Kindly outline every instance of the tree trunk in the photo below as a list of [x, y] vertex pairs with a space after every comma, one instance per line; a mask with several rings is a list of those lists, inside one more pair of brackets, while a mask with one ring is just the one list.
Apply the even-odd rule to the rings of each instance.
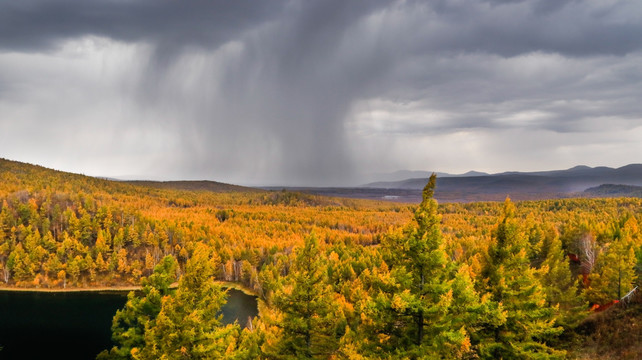
[[[306, 294], [306, 310], [305, 314], [306, 328], [304, 336], [305, 336], [306, 348], [305, 358], [312, 358], [311, 341], [311, 328], [312, 324], [311, 322], [312, 312], [310, 308], [310, 302], [312, 298], [313, 294], [311, 292], [309, 288]], [[308, 273], [311, 272], [311, 262], [308, 262], [307, 267], [308, 269]]]
[[618, 285], [617, 298], [618, 300], [621, 299], [621, 275], [622, 271], [623, 270], [619, 269], [618, 274]]
[[[419, 310], [417, 317], [417, 326], [418, 328], [417, 333], [417, 337], [416, 341], [418, 346], [421, 345], [423, 339], [424, 323], [424, 317], [423, 310]], [[423, 287], [425, 282], [425, 278], [422, 270], [421, 278], [421, 282], [420, 293], [423, 293]]]
[[423, 312], [424, 311], [420, 310], [417, 317], [417, 324], [418, 328], [417, 335], [416, 343], [418, 346], [421, 345], [423, 336], [423, 327], [424, 317]]

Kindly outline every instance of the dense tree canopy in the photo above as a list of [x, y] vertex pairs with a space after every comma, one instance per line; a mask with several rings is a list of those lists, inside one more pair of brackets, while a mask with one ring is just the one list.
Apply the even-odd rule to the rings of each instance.
[[[496, 203], [491, 202], [436, 204], [432, 177], [418, 206], [379, 202], [328, 198], [289, 192], [218, 193], [153, 188], [74, 175], [2, 160], [0, 166], [0, 283], [4, 287], [49, 288], [142, 285], [142, 291], [130, 295], [126, 306], [114, 316], [113, 331], [114, 347], [100, 356], [115, 359], [188, 358], [399, 358], [564, 358], [560, 340], [587, 314], [590, 306], [611, 303], [639, 284], [642, 267], [642, 199], [575, 199]], [[265, 302], [260, 319], [254, 319], [250, 328], [242, 330], [239, 325], [223, 326], [216, 315], [226, 296], [213, 280], [238, 282]]]

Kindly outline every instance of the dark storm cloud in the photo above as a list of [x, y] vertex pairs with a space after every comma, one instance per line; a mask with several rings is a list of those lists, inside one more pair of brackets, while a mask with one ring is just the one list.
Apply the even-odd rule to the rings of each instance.
[[284, 5], [283, 1], [259, 1], [239, 0], [231, 1], [217, 0], [209, 1], [203, 0], [195, 1], [145, 0], [136, 1], [120, 0], [85, 1], [81, 0], [54, 0], [48, 1], [27, 0], [23, 1], [5, 1], [0, 4], [0, 48], [28, 51], [39, 51], [56, 47], [61, 40], [88, 35], [102, 36], [125, 42], [150, 41], [161, 47], [215, 46], [230, 39], [245, 29], [270, 18]]
[[[422, 52], [439, 51], [489, 52], [507, 56], [534, 51], [548, 51], [577, 56], [597, 54], [623, 54], [640, 49], [642, 45], [642, 24], [634, 12], [640, 8], [633, 2], [611, 2], [564, 0], [541, 0], [537, 1], [497, 0], [463, 1], [455, 0], [419, 1], [284, 1], [280, 0], [258, 1], [241, 0], [231, 1], [110, 0], [106, 1], [54, 0], [50, 1], [25, 0], [1, 2], [0, 7], [0, 48], [27, 51], [39, 51], [57, 46], [61, 40], [87, 35], [97, 35], [128, 42], [150, 42], [165, 52], [192, 46], [211, 48], [233, 39], [244, 31], [268, 21], [292, 22], [291, 34], [282, 34], [292, 41], [290, 49], [298, 52], [287, 54], [295, 66], [299, 57], [322, 55], [324, 49], [336, 43], [337, 37], [357, 20], [385, 7], [387, 11], [400, 13], [399, 22], [416, 21], [411, 28], [400, 26], [407, 33], [393, 39], [395, 48]], [[399, 29], [379, 29], [393, 32]], [[387, 41], [385, 34], [381, 39]]]
[[[447, 135], [463, 131], [515, 131], [588, 134], [585, 140], [611, 128], [630, 130], [642, 126], [640, 119], [642, 6], [632, 1], [518, 0], [354, 1], [337, 0], [287, 1], [111, 1], [29, 0], [0, 3], [0, 53], [34, 53], [55, 54], [70, 41], [92, 36], [134, 45], [134, 64], [120, 76], [127, 78], [117, 83], [135, 122], [159, 132], [168, 131], [177, 142], [175, 156], [157, 161], [158, 173], [174, 177], [199, 177], [243, 179], [253, 182], [325, 184], [352, 181], [364, 168], [364, 157], [379, 166], [395, 166], [376, 162], [393, 149], [389, 138], [408, 143], [405, 139]], [[0, 86], [0, 95], [11, 95], [18, 86], [11, 79]], [[71, 106], [75, 112], [90, 108], [85, 102]], [[0, 79], [8, 78], [0, 68]]]
[[629, 2], [616, 2], [548, 0], [532, 1], [475, 1], [442, 0], [438, 1], [409, 1], [397, 6], [405, 13], [405, 20], [413, 21], [413, 26], [407, 29], [404, 37], [395, 39], [400, 43], [409, 43], [415, 52], [479, 52], [510, 56], [535, 51], [553, 52], [573, 56], [612, 54], [620, 55], [639, 50], [642, 45], [642, 38], [636, 35], [642, 31], [642, 24], [636, 12], [640, 6]]

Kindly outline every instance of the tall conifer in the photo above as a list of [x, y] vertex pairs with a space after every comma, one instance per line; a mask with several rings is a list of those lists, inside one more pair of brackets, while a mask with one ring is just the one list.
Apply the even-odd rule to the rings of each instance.
[[166, 256], [154, 269], [153, 274], [141, 280], [142, 284], [142, 297], [133, 291], [128, 294], [128, 299], [123, 309], [117, 311], [113, 319], [112, 328], [112, 339], [116, 345], [109, 352], [103, 351], [97, 359], [110, 359], [119, 360], [132, 359], [131, 350], [135, 349], [140, 350], [144, 345], [144, 337], [145, 327], [154, 322], [161, 309], [161, 299], [170, 294], [170, 285], [174, 282], [177, 263], [172, 256]]
[[508, 197], [504, 204], [503, 216], [494, 233], [493, 242], [488, 249], [486, 263], [483, 269], [481, 280], [492, 299], [504, 307], [506, 320], [499, 324], [488, 326], [479, 335], [486, 338], [480, 343], [480, 352], [483, 358], [492, 359], [547, 359], [564, 358], [564, 353], [556, 350], [547, 345], [547, 341], [561, 333], [562, 328], [555, 326], [555, 310], [547, 305], [546, 294], [536, 277], [527, 255], [527, 239], [521, 231], [515, 216], [515, 207]]
[[235, 358], [236, 343], [240, 330], [238, 324], [222, 326], [219, 312], [226, 299], [226, 293], [212, 281], [213, 269], [210, 259], [210, 251], [206, 245], [200, 244], [196, 247], [193, 255], [187, 262], [185, 272], [179, 281], [178, 287], [174, 296], [166, 296], [162, 298], [161, 309], [154, 323], [149, 323], [145, 330], [145, 346], [138, 352], [132, 352], [133, 357], [138, 360], [173, 359], [218, 359]]
[[331, 287], [327, 283], [327, 276], [324, 256], [319, 248], [319, 244], [315, 235], [311, 235], [305, 238], [304, 246], [297, 251], [294, 263], [284, 285], [276, 291], [274, 303], [279, 319], [276, 325], [279, 330], [278, 339], [274, 347], [269, 346], [265, 349], [270, 357], [288, 359], [314, 358], [321, 359], [327, 358], [338, 349], [337, 322], [337, 308]]

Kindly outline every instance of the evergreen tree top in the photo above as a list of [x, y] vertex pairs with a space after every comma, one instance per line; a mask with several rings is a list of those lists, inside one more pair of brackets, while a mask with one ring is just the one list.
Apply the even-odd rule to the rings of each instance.
[[428, 201], [432, 199], [433, 199], [435, 186], [436, 186], [436, 181], [437, 175], [433, 172], [430, 177], [428, 182], [424, 188], [422, 194], [422, 205], [423, 205]]

